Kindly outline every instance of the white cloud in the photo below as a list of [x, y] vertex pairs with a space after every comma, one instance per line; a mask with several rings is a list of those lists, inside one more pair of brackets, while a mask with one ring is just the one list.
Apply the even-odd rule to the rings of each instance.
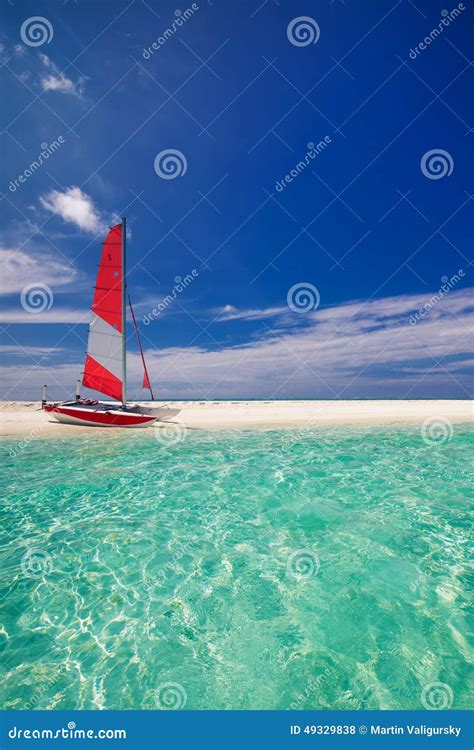
[[278, 316], [284, 314], [288, 314], [288, 307], [277, 307], [261, 309], [255, 309], [241, 310], [231, 305], [227, 305], [216, 312], [220, 313], [218, 320], [222, 322], [234, 320], [262, 320]]
[[72, 223], [84, 231], [96, 234], [105, 228], [105, 223], [101, 217], [91, 198], [78, 187], [73, 186], [62, 192], [57, 190], [53, 190], [39, 198], [42, 206], [56, 215], [61, 217], [64, 221]]
[[86, 78], [81, 75], [75, 83], [63, 73], [47, 55], [40, 53], [40, 58], [44, 66], [51, 71], [49, 74], [41, 76], [40, 81], [43, 91], [56, 91], [65, 94], [70, 94], [81, 98], [83, 93]]
[[79, 309], [75, 308], [61, 307], [54, 303], [52, 308], [43, 310], [39, 313], [33, 314], [23, 309], [18, 302], [18, 305], [6, 308], [0, 308], [0, 323], [5, 324], [89, 324], [90, 320], [91, 314], [89, 309]]
[[[266, 322], [264, 335], [235, 346], [222, 346], [211, 349], [204, 346], [178, 347], [157, 350], [148, 346], [145, 352], [150, 377], [158, 398], [334, 398], [442, 397], [455, 395], [462, 398], [473, 384], [469, 369], [472, 345], [473, 289], [451, 290], [417, 325], [410, 325], [410, 315], [428, 301], [432, 295], [403, 295], [364, 302], [358, 301], [305, 314], [289, 313], [296, 325], [289, 327], [287, 314], [276, 317], [276, 327]], [[58, 367], [31, 368], [17, 390], [15, 381], [26, 373], [17, 367], [8, 367], [4, 375], [5, 386], [12, 388], [9, 398], [35, 398], [43, 382], [61, 383], [65, 390], [55, 398], [71, 392], [82, 365], [71, 364]], [[138, 398], [143, 392], [140, 387], [142, 368], [139, 353], [129, 352], [128, 369], [131, 398]], [[154, 323], [143, 330], [145, 347]]]
[[67, 286], [78, 281], [79, 273], [75, 267], [64, 260], [38, 251], [33, 255], [25, 250], [0, 246], [0, 266], [2, 270], [0, 276], [0, 294], [13, 294], [21, 291], [26, 285], [33, 283], [40, 283], [48, 285], [55, 289]]
[[66, 94], [73, 94], [80, 95], [76, 88], [75, 84], [62, 74], [58, 76], [49, 75], [41, 77], [41, 85], [44, 91], [57, 91]]
[[[354, 302], [297, 316], [296, 327], [288, 328], [289, 318], [286, 313], [276, 320], [276, 325], [266, 324], [263, 336], [237, 346], [210, 349], [200, 346], [146, 352], [151, 377], [163, 387], [167, 396], [187, 392], [190, 397], [234, 397], [241, 395], [266, 398], [300, 396], [317, 396], [331, 398], [342, 392], [344, 396], [369, 395], [377, 391], [379, 395], [384, 392], [384, 384], [390, 387], [390, 394], [402, 395], [425, 376], [425, 384], [443, 382], [459, 391], [472, 385], [464, 363], [456, 360], [469, 354], [472, 347], [473, 289], [452, 290], [416, 325], [410, 325], [410, 316], [430, 299], [431, 295], [408, 295], [372, 300], [368, 303]], [[416, 365], [416, 372], [406, 373], [401, 370], [408, 365]]]
[[20, 357], [31, 357], [38, 358], [44, 356], [58, 355], [63, 353], [65, 349], [61, 347], [51, 347], [29, 346], [22, 346], [18, 344], [6, 345], [8, 344], [0, 344], [0, 354], [5, 354], [14, 355]]
[[41, 400], [42, 386], [46, 383], [50, 386], [48, 395], [52, 398], [63, 399], [73, 397], [75, 389], [75, 381], [82, 376], [83, 364], [67, 364], [61, 365], [57, 364], [53, 366], [48, 364], [49, 355], [41, 355], [35, 359], [39, 360], [40, 364], [32, 364], [29, 368], [26, 364], [3, 366], [1, 375], [2, 395], [3, 400], [16, 399]]

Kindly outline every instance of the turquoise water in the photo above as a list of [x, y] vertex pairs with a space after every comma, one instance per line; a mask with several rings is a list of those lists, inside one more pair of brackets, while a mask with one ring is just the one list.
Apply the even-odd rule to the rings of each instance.
[[[156, 441], [152, 430], [57, 439], [37, 439], [20, 448], [15, 440], [2, 440], [2, 504], [0, 616], [0, 704], [2, 708], [129, 708], [185, 707], [190, 709], [423, 708], [421, 695], [465, 709], [473, 702], [469, 684], [468, 605], [468, 509], [473, 437], [467, 426], [455, 425], [452, 440], [439, 445], [426, 444], [415, 427], [208, 432], [192, 431], [176, 444]], [[431, 684], [440, 682], [445, 686], [433, 698]]]

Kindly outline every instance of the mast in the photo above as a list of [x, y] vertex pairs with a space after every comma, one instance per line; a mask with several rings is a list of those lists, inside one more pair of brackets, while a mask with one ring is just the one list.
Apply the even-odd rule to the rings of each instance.
[[122, 264], [122, 402], [123, 406], [126, 406], [126, 308], [126, 228], [126, 218], [122, 216], [122, 252], [121, 256]]

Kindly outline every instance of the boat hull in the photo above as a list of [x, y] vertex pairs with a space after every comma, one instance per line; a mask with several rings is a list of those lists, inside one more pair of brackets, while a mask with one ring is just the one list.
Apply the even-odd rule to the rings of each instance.
[[[164, 417], [159, 415], [134, 412], [132, 411], [98, 409], [83, 408], [74, 406], [45, 405], [44, 409], [54, 417], [57, 421], [67, 424], [102, 427], [141, 428], [148, 427], [159, 419]], [[165, 412], [164, 408], [161, 412]]]

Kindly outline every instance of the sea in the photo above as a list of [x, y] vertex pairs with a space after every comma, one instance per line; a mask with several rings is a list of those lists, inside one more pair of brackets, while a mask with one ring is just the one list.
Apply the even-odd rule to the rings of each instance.
[[472, 653], [469, 643], [469, 509], [472, 505], [473, 429], [461, 423], [440, 436], [422, 434], [417, 426], [355, 427], [321, 427], [263, 430], [146, 430], [1, 441], [0, 634], [0, 707], [10, 709], [463, 709], [473, 704]]

